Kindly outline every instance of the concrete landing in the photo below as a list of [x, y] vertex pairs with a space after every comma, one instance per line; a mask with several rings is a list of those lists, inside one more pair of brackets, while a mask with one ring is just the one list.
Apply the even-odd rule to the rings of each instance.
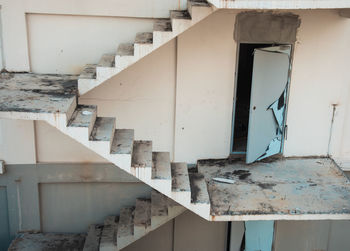
[[77, 77], [69, 75], [49, 75], [25, 73], [0, 73], [0, 98], [1, 102], [0, 107], [0, 114], [2, 118], [35, 119], [40, 119], [39, 114], [45, 114], [66, 113], [71, 110], [76, 103], [77, 87]]
[[[332, 160], [325, 158], [288, 158], [284, 159], [272, 159], [247, 165], [241, 160], [202, 160], [198, 162], [198, 172], [203, 174], [206, 180], [211, 204], [211, 219], [215, 221], [258, 220], [305, 220], [338, 219], [350, 219], [350, 183], [346, 176], [335, 164]], [[230, 184], [214, 181], [215, 177], [229, 179], [235, 183]]]
[[36, 251], [57, 250], [74, 251], [83, 250], [85, 239], [85, 234], [68, 234], [38, 233], [23, 233], [18, 235], [18, 237], [14, 240], [12, 242], [8, 250], [11, 251]]

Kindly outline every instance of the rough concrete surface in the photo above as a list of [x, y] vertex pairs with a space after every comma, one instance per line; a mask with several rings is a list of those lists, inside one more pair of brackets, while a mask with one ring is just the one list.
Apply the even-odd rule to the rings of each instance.
[[20, 233], [15, 240], [13, 240], [8, 250], [11, 251], [56, 251], [63, 251], [61, 250], [70, 251], [74, 251], [83, 250], [85, 239], [85, 234], [65, 234], [43, 233]]
[[297, 15], [288, 13], [280, 14], [275, 14], [271, 12], [263, 12], [252, 11], [248, 12], [243, 12], [238, 14], [236, 18], [235, 28], [234, 33], [234, 38], [236, 41], [250, 43], [256, 42], [261, 43], [284, 43], [291, 44], [295, 42], [296, 40], [297, 29], [299, 28], [301, 21]]

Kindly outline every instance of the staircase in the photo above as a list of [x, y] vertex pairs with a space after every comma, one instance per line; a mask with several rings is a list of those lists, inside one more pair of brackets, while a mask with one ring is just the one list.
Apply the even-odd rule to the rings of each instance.
[[188, 9], [184, 11], [174, 10], [170, 11], [170, 19], [157, 19], [154, 23], [153, 32], [145, 32], [137, 33], [135, 38], [134, 43], [123, 43], [119, 45], [116, 54], [106, 54], [102, 56], [98, 64], [89, 64], [85, 66], [79, 77], [78, 84], [79, 94], [81, 95], [86, 93], [135, 63], [142, 58], [171, 40], [211, 14], [216, 9], [203, 0], [188, 0], [187, 4]]
[[210, 220], [210, 208], [209, 197], [206, 184], [204, 177], [196, 173], [192, 174], [188, 172], [188, 168], [186, 163], [170, 163], [170, 152], [152, 152], [152, 141], [140, 141], [134, 140], [134, 129], [116, 129], [116, 119], [111, 117], [97, 117], [97, 106], [77, 105], [74, 100], [66, 113], [54, 114], [49, 117], [45, 116], [43, 119], [53, 126], [117, 166], [186, 208], [194, 212], [207, 220]]
[[119, 250], [125, 247], [144, 236], [155, 229], [182, 213], [185, 209], [181, 206], [158, 192], [154, 190], [151, 193], [151, 199], [139, 198], [141, 199], [136, 199], [135, 206], [122, 208], [119, 216], [110, 216], [106, 217], [103, 225], [90, 225], [87, 237], [86, 237], [83, 251], [104, 251]]

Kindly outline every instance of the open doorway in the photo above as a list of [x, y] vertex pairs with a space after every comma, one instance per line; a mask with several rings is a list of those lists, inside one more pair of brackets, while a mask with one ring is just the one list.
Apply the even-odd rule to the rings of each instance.
[[[284, 121], [284, 115], [288, 82], [291, 45], [257, 44], [241, 43], [239, 46], [238, 64], [233, 114], [231, 146], [231, 154], [247, 154], [247, 163], [252, 162], [264, 156], [273, 148], [273, 152], [280, 152], [281, 149], [277, 149], [282, 140]], [[278, 109], [272, 109], [276, 101], [278, 105]], [[274, 141], [273, 145], [269, 144]], [[250, 156], [248, 161], [248, 153]]]

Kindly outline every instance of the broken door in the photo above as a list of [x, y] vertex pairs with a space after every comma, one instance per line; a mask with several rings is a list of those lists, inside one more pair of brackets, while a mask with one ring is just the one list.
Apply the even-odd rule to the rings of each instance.
[[286, 101], [290, 63], [290, 56], [291, 46], [276, 46], [274, 47], [260, 48], [254, 50], [254, 57], [250, 106], [249, 115], [248, 134], [246, 160], [247, 163], [251, 163], [281, 152], [282, 148], [282, 143], [284, 131], [284, 122]]

